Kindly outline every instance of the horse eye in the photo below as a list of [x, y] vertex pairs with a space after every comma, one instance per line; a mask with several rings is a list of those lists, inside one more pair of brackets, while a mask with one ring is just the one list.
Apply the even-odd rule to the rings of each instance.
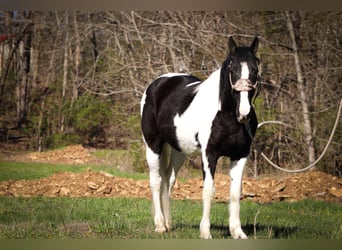
[[258, 72], [259, 71], [255, 70], [250, 73], [250, 77], [254, 78], [257, 77], [258, 73]]
[[237, 77], [237, 73], [235, 71], [231, 71], [231, 75], [234, 77]]

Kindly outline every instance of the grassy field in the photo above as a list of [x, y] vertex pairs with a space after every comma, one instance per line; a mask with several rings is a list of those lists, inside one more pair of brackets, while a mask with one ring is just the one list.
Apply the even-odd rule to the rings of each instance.
[[[201, 217], [201, 203], [188, 201], [172, 201], [172, 211], [174, 228], [171, 232], [161, 235], [153, 232], [153, 224], [150, 213], [150, 201], [146, 199], [80, 198], [75, 199], [69, 198], [15, 198], [1, 197], [0, 202], [0, 238], [14, 239], [25, 238], [70, 239], [70, 238], [83, 239], [93, 238], [100, 239], [143, 239], [147, 238], [186, 239], [197, 239], [199, 235], [199, 224]], [[266, 205], [260, 205], [249, 202], [242, 202], [241, 217], [243, 228], [251, 238], [264, 239], [268, 238], [287, 239], [342, 239], [342, 226], [341, 207], [335, 204], [328, 204], [312, 201], [304, 201], [296, 203], [281, 203]], [[212, 210], [212, 237], [218, 239], [231, 237], [228, 231], [228, 218], [227, 205], [215, 203]]]
[[28, 180], [41, 178], [50, 176], [55, 173], [62, 172], [81, 172], [85, 171], [89, 168], [95, 171], [104, 171], [113, 175], [120, 177], [124, 177], [136, 179], [144, 179], [148, 178], [148, 175], [143, 173], [139, 173], [122, 171], [114, 167], [110, 166], [86, 165], [64, 165], [41, 163], [28, 163], [16, 162], [0, 161], [0, 181], [9, 180], [17, 180], [24, 179]]
[[[0, 197], [0, 239], [32, 238], [57, 239], [130, 239], [160, 238], [175, 239], [197, 239], [199, 235], [199, 226], [202, 208], [201, 202], [186, 201], [172, 201], [172, 213], [174, 229], [170, 232], [161, 235], [153, 232], [154, 228], [151, 216], [151, 200], [143, 199], [113, 198], [48, 198], [42, 197], [24, 198]], [[281, 202], [264, 205], [246, 201], [241, 202], [241, 220], [243, 228], [250, 238], [263, 239], [271, 238], [282, 239], [342, 239], [342, 208], [340, 204], [334, 204], [307, 200], [293, 203]], [[83, 171], [89, 167], [94, 170], [102, 170], [126, 177], [147, 178], [147, 175], [126, 174], [116, 170], [103, 167], [81, 166], [60, 166], [45, 164], [29, 164], [0, 162], [0, 180], [17, 179], [33, 179], [47, 176], [59, 171]], [[228, 229], [228, 218], [227, 203], [214, 203], [211, 214], [212, 228], [212, 237], [218, 239], [231, 238]]]

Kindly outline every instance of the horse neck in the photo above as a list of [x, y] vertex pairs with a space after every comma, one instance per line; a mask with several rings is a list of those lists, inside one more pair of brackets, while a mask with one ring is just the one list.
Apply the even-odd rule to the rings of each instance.
[[220, 85], [219, 96], [221, 104], [221, 110], [226, 111], [233, 111], [235, 112], [236, 103], [235, 103], [233, 98], [231, 85], [228, 66], [229, 60], [226, 60], [223, 64], [221, 68], [220, 77]]

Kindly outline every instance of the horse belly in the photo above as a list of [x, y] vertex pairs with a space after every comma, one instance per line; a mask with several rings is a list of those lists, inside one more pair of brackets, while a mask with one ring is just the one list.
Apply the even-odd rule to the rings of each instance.
[[199, 153], [200, 148], [199, 145], [195, 139], [194, 141], [192, 137], [195, 137], [195, 135], [191, 135], [187, 137], [177, 138], [178, 139], [178, 143], [180, 147], [182, 152], [186, 154], [190, 154]]

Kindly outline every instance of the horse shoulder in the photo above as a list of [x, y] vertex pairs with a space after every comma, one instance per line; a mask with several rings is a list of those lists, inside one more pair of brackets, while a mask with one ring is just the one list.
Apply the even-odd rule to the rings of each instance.
[[220, 109], [219, 94], [219, 84], [220, 70], [217, 70], [205, 81], [196, 87], [196, 94], [187, 109], [181, 114], [176, 114], [174, 118], [174, 122], [176, 129], [176, 133], [182, 149], [190, 153], [202, 147], [206, 147], [211, 131], [212, 123], [217, 113]]

